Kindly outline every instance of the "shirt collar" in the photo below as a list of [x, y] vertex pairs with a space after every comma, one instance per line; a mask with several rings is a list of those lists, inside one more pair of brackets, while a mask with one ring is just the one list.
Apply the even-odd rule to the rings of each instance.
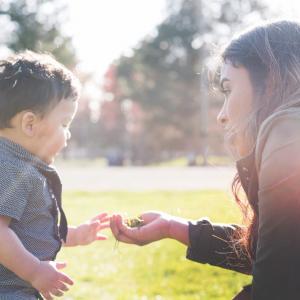
[[16, 143], [6, 138], [2, 137], [0, 137], [0, 150], [10, 154], [21, 160], [29, 163], [33, 165], [40, 170], [46, 172], [53, 172], [57, 173], [57, 172], [54, 166], [46, 164], [46, 163], [36, 156], [31, 153], [19, 144]]

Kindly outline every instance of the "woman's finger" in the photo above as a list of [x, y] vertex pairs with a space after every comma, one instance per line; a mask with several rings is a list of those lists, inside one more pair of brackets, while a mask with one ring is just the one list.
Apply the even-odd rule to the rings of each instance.
[[158, 211], [147, 211], [149, 212], [145, 212], [140, 215], [140, 217], [143, 221], [144, 219], [145, 224], [151, 223], [151, 222], [160, 217], [163, 213], [162, 213]]
[[114, 214], [111, 218], [110, 223], [110, 227], [112, 232], [115, 237], [117, 237], [117, 236], [119, 232], [119, 230], [115, 221], [115, 217]]
[[115, 218], [115, 220], [118, 230], [125, 236], [136, 243], [139, 243], [143, 241], [142, 233], [143, 229], [143, 227], [136, 228], [132, 228], [124, 224], [123, 220], [121, 216], [117, 215]]
[[118, 236], [116, 236], [116, 239], [121, 242], [123, 242], [129, 244], [139, 244], [139, 242], [127, 236], [121, 232], [120, 232]]
[[119, 215], [113, 215], [111, 219], [110, 225], [111, 229], [111, 230], [113, 234], [116, 239], [117, 240], [126, 243], [132, 244], [136, 244], [136, 241], [125, 235], [122, 231], [122, 229], [120, 229], [118, 224], [117, 221], [118, 218], [121, 218], [122, 221], [122, 217]]

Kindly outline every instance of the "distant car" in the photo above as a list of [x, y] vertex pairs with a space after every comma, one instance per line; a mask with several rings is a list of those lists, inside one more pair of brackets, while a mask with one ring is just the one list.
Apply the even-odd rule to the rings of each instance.
[[109, 166], [123, 166], [124, 164], [124, 156], [122, 152], [117, 150], [110, 150], [112, 151], [108, 151], [108, 153], [106, 157], [108, 167]]

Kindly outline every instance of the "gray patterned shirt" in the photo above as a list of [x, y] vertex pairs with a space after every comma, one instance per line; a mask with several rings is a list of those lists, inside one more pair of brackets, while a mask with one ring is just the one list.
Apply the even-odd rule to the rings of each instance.
[[[51, 183], [47, 174], [54, 175], [59, 179], [55, 169], [34, 156], [21, 146], [4, 138], [0, 138], [0, 215], [11, 217], [10, 227], [16, 234], [26, 249], [40, 260], [54, 260], [57, 253], [60, 250], [61, 242], [58, 225], [58, 217], [59, 211], [57, 203], [56, 194], [52, 192]], [[21, 279], [12, 272], [0, 264], [0, 299], [6, 300], [29, 299], [36, 299], [36, 291], [26, 282]]]

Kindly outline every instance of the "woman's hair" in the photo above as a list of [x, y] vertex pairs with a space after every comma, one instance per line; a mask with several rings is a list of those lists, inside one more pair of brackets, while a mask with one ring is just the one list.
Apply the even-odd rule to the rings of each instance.
[[[259, 129], [263, 121], [273, 113], [285, 106], [293, 103], [298, 100], [300, 103], [300, 24], [296, 22], [283, 20], [265, 24], [251, 29], [245, 32], [230, 42], [222, 53], [222, 59], [224, 63], [230, 63], [235, 67], [242, 66], [248, 71], [255, 95], [252, 107], [252, 111], [245, 123], [240, 126], [235, 132], [247, 139], [254, 147]], [[244, 215], [248, 221], [248, 228], [246, 232], [242, 237], [245, 247], [251, 258], [255, 258], [255, 252], [257, 236], [258, 220], [258, 213], [256, 199], [247, 199], [243, 202], [239, 197], [239, 192], [240, 181], [237, 176], [233, 183], [232, 188], [236, 199], [238, 203], [242, 208]]]

